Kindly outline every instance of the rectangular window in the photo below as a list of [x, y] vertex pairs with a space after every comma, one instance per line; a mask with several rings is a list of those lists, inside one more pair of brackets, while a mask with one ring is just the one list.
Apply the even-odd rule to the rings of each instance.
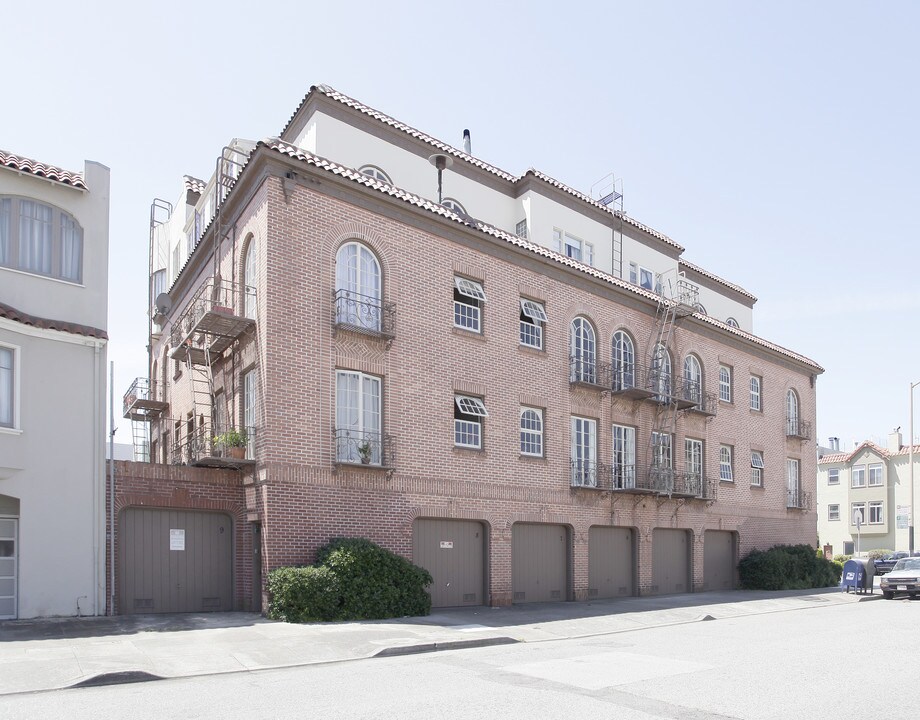
[[868, 505], [868, 524], [883, 524], [883, 505], [882, 501], [870, 501]]
[[16, 386], [15, 379], [15, 351], [12, 347], [0, 346], [0, 427], [15, 428], [15, 390]]
[[703, 441], [697, 439], [685, 438], [685, 467], [687, 475], [688, 485], [688, 490], [694, 494], [701, 494], [702, 489], [703, 471]]
[[732, 402], [732, 389], [731, 368], [724, 366], [720, 366], [719, 371], [719, 399], [724, 402]]
[[855, 526], [858, 518], [860, 524], [865, 524], [866, 520], [866, 502], [856, 502], [851, 504], [851, 515], [850, 520], [851, 524]]
[[528, 239], [528, 229], [527, 220], [525, 219], [520, 221], [516, 225], [515, 230], [515, 234], [520, 237], [524, 239]]
[[787, 458], [787, 507], [792, 508], [804, 508], [804, 497], [801, 489], [799, 460], [795, 459]]
[[839, 504], [828, 504], [828, 521], [840, 521], [840, 508]]
[[250, 459], [254, 459], [255, 441], [255, 431], [257, 423], [258, 392], [257, 371], [254, 369], [244, 374], [243, 393], [243, 431], [245, 432], [247, 440], [247, 455]]
[[636, 431], [634, 427], [613, 425], [612, 432], [612, 481], [614, 489], [634, 488], [636, 477]]
[[596, 420], [577, 417], [571, 417], [571, 481], [573, 486], [588, 487], [597, 487], [596, 456]]
[[655, 291], [655, 276], [654, 272], [635, 263], [634, 261], [629, 264], [630, 274], [629, 279], [631, 283], [651, 291]]
[[578, 261], [592, 266], [594, 261], [593, 250], [593, 245], [555, 227], [553, 232], [554, 244], [554, 249], [559, 253]]
[[754, 411], [761, 411], [761, 379], [755, 375], [750, 378], [750, 409]]
[[61, 218], [61, 278], [76, 282], [81, 282], [83, 244], [82, 229], [71, 216], [62, 213]]
[[547, 319], [544, 307], [541, 303], [535, 301], [521, 298], [520, 303], [521, 310], [520, 317], [520, 344], [529, 347], [543, 349], [543, 326]]
[[732, 447], [727, 445], [722, 445], [720, 448], [720, 480], [726, 482], [733, 482], [733, 478]]
[[882, 486], [883, 482], [882, 463], [878, 463], [876, 464], [870, 464], [868, 468], [868, 486], [873, 487]]
[[11, 204], [11, 200], [7, 198], [0, 199], [0, 265], [11, 265], [11, 260], [10, 239], [11, 235], [10, 230]]
[[853, 488], [866, 487], [866, 465], [859, 465], [851, 467], [851, 485]]
[[454, 442], [456, 446], [468, 448], [481, 449], [483, 432], [483, 419], [488, 416], [484, 403], [481, 398], [461, 395], [455, 395], [454, 424]]
[[460, 328], [479, 333], [481, 332], [481, 315], [482, 307], [486, 299], [482, 285], [478, 282], [457, 276], [454, 280], [454, 326]]
[[25, 271], [40, 274], [51, 275], [52, 269], [52, 247], [53, 241], [52, 208], [42, 204], [25, 200], [20, 200], [19, 254], [19, 268]]
[[649, 471], [652, 487], [657, 490], [669, 492], [673, 490], [673, 468], [672, 439], [671, 434], [652, 431], [651, 435], [652, 455], [652, 464]]
[[839, 485], [839, 468], [832, 468], [828, 470], [828, 485]]
[[524, 455], [539, 457], [543, 457], [543, 413], [542, 409], [523, 407], [520, 414], [520, 453]]
[[336, 370], [336, 461], [341, 462], [379, 465], [382, 463], [381, 378], [355, 371]]
[[752, 451], [751, 456], [751, 466], [752, 470], [751, 483], [754, 486], [759, 487], [763, 487], [763, 477], [764, 465], [762, 452], [756, 451]]

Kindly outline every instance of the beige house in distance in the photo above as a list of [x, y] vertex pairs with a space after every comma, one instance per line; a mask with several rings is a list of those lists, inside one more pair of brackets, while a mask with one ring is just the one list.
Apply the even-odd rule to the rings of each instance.
[[[910, 446], [904, 446], [901, 432], [894, 432], [889, 435], [886, 449], [871, 441], [864, 442], [850, 452], [840, 452], [833, 448], [819, 457], [817, 487], [818, 532], [821, 545], [831, 545], [835, 554], [854, 554], [858, 550], [861, 555], [872, 549], [909, 550], [909, 530], [911, 510], [910, 473]], [[920, 480], [920, 446], [914, 446], [914, 481]], [[855, 520], [858, 512], [862, 519], [858, 532]]]
[[109, 193], [109, 168], [88, 160], [82, 173], [72, 172], [0, 150], [0, 619], [104, 614], [106, 593], [104, 510]]

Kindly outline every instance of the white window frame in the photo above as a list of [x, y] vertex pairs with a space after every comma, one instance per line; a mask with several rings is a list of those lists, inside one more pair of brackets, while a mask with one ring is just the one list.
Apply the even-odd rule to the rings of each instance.
[[879, 487], [883, 486], [883, 465], [880, 463], [872, 463], [868, 465], [868, 487]]
[[787, 435], [799, 435], [800, 431], [799, 422], [800, 418], [799, 411], [799, 402], [798, 395], [791, 389], [787, 391], [786, 405], [787, 421]]
[[856, 525], [855, 520], [857, 510], [861, 513], [862, 519], [861, 524], [866, 524], [867, 518], [868, 519], [866, 501], [851, 502], [850, 524], [854, 526]]
[[757, 487], [763, 487], [763, 480], [764, 466], [763, 455], [761, 451], [751, 451], [751, 466], [752, 470], [751, 479], [751, 485]]
[[636, 459], [636, 427], [613, 424], [612, 429], [612, 480], [614, 489], [635, 488], [637, 474]]
[[528, 224], [526, 218], [522, 220], [517, 222], [515, 228], [515, 234], [519, 237], [523, 239], [527, 239], [529, 235], [528, 230]]
[[[0, 198], [0, 267], [75, 284], [81, 284], [83, 280], [84, 248], [84, 230], [75, 217], [55, 205], [32, 198], [7, 195]], [[28, 229], [28, 235], [22, 235], [24, 227]]]
[[623, 330], [619, 330], [614, 333], [612, 341], [613, 376], [613, 388], [618, 391], [627, 390], [636, 386], [635, 344], [629, 333]]
[[828, 521], [833, 522], [840, 520], [840, 506], [838, 503], [828, 504]]
[[583, 316], [576, 316], [570, 325], [570, 343], [571, 381], [593, 383], [597, 381], [597, 353], [596, 332], [591, 322]]
[[463, 205], [455, 199], [450, 197], [444, 197], [441, 203], [442, 206], [456, 213], [463, 215], [468, 215], [468, 214]]
[[548, 321], [543, 304], [532, 300], [521, 298], [520, 303], [521, 312], [519, 341], [521, 345], [537, 349], [543, 349], [543, 325]]
[[553, 234], [554, 250], [560, 254], [582, 263], [593, 266], [594, 262], [594, 250], [593, 245], [559, 228], [553, 228]]
[[576, 416], [571, 416], [571, 443], [570, 448], [572, 485], [586, 487], [597, 487], [597, 420]]
[[734, 482], [733, 471], [733, 450], [732, 446], [726, 445], [720, 445], [720, 481], [725, 482]]
[[464, 448], [481, 449], [483, 438], [483, 418], [489, 417], [483, 400], [477, 397], [459, 394], [455, 394], [454, 401], [456, 411], [461, 417], [454, 417], [454, 446]]
[[868, 501], [868, 515], [867, 524], [872, 525], [879, 525], [884, 523], [884, 505], [883, 501]]
[[688, 476], [688, 479], [692, 478], [694, 483], [700, 483], [704, 475], [704, 445], [703, 440], [692, 438], [685, 438], [685, 470]]
[[698, 357], [691, 353], [685, 357], [683, 365], [684, 399], [699, 403], [702, 399], [703, 378], [702, 373], [702, 365]]
[[760, 377], [752, 375], [750, 379], [750, 409], [753, 411], [762, 412], [762, 382]]
[[[335, 397], [336, 462], [357, 463], [362, 462], [360, 447], [366, 441], [370, 446], [370, 461], [366, 464], [380, 465], [382, 460], [383, 416], [383, 383], [381, 377], [352, 370], [337, 369], [335, 376], [336, 399]], [[351, 389], [346, 387], [346, 383], [340, 382], [343, 378], [349, 378], [355, 381], [356, 387]]]
[[851, 488], [862, 488], [866, 487], [866, 466], [864, 465], [855, 465], [851, 467]]
[[544, 446], [543, 442], [544, 434], [543, 409], [523, 406], [520, 410], [520, 454], [532, 457], [544, 457]]
[[243, 424], [247, 439], [247, 455], [250, 459], [254, 459], [255, 443], [255, 429], [257, 424], [258, 396], [258, 380], [257, 369], [251, 369], [243, 375]]
[[829, 468], [827, 472], [828, 472], [828, 485], [839, 485], [839, 478], [840, 468]]
[[378, 167], [373, 165], [364, 165], [359, 170], [360, 173], [381, 182], [391, 185], [393, 184], [391, 179], [385, 171]]
[[732, 371], [730, 367], [724, 365], [720, 365], [719, 370], [719, 400], [723, 402], [732, 403]]
[[730, 327], [737, 329], [740, 329], [740, 325], [736, 319], [732, 317], [728, 317], [726, 321], [726, 324]]
[[656, 278], [656, 273], [649, 269], [634, 262], [629, 263], [630, 274], [629, 281], [633, 284], [655, 293], [658, 284]]
[[382, 283], [382, 274], [379, 259], [372, 249], [359, 241], [350, 241], [342, 244], [335, 256], [336, 323], [377, 332], [381, 331], [383, 290]]
[[486, 297], [482, 284], [476, 281], [459, 276], [454, 276], [454, 289], [458, 295], [454, 299], [454, 327], [473, 332], [482, 333], [482, 307], [486, 301]]
[[[20, 347], [6, 343], [0, 343], [0, 350], [9, 360], [9, 367], [0, 368], [0, 408], [4, 408], [3, 413], [4, 417], [0, 417], [0, 432], [20, 432], [20, 398], [21, 378]], [[6, 392], [10, 395], [4, 402], [3, 396]]]
[[787, 491], [789, 495], [794, 495], [795, 499], [799, 500], [802, 493], [801, 478], [801, 468], [799, 459], [787, 458], [786, 462], [787, 476]]
[[244, 276], [243, 280], [244, 284], [243, 311], [244, 317], [254, 320], [257, 320], [256, 295], [257, 268], [256, 245], [255, 237], [250, 237], [249, 241], [246, 248], [246, 253], [244, 259]]

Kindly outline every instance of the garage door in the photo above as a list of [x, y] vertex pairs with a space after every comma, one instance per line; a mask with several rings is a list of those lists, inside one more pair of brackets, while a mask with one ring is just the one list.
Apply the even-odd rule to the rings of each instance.
[[220, 611], [232, 610], [232, 524], [229, 516], [219, 513], [139, 508], [128, 508], [122, 512], [119, 537], [120, 561], [120, 596], [119, 609], [122, 614]]
[[721, 590], [732, 590], [735, 586], [735, 549], [734, 532], [709, 530], [704, 533], [704, 590], [716, 591]]
[[561, 525], [517, 523], [512, 526], [512, 576], [513, 602], [518, 603], [556, 601], [568, 600], [568, 529]]
[[433, 607], [449, 607], [486, 604], [485, 589], [485, 531], [482, 523], [475, 521], [448, 519], [416, 519], [413, 529], [413, 562], [429, 571], [434, 579], [429, 589]]
[[653, 573], [651, 594], [669, 594], [689, 592], [691, 588], [690, 577], [690, 545], [688, 531], [684, 530], [657, 528], [653, 531]]
[[634, 592], [634, 584], [635, 570], [634, 531], [630, 528], [594, 526], [589, 529], [589, 599], [598, 599], [633, 596]]

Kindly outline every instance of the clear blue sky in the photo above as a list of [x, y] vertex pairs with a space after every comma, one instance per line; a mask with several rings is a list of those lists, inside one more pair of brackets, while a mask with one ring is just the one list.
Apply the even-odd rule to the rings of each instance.
[[[809, 356], [827, 369], [818, 381], [818, 438], [883, 438], [899, 424], [907, 438], [910, 382], [920, 380], [920, 335], [912, 319], [918, 309], [920, 158], [918, 92], [920, 5], [912, 2], [618, 2], [578, 3], [414, 2], [159, 2], [141, 6], [122, 2], [38, 2], [3, 9], [4, 110], [0, 115], [0, 148], [77, 171], [88, 157], [112, 168], [109, 325], [118, 399], [134, 377], [146, 375], [146, 287], [149, 205], [154, 196], [175, 201], [183, 173], [207, 178], [221, 147], [234, 137], [257, 139], [278, 133], [311, 85], [323, 82], [456, 146], [463, 128], [471, 128], [474, 155], [516, 174], [532, 166], [584, 192], [611, 170], [624, 179], [626, 212], [686, 246], [685, 258], [747, 289], [759, 298], [754, 315], [756, 334]], [[130, 428], [120, 420], [117, 441], [130, 443]]]

